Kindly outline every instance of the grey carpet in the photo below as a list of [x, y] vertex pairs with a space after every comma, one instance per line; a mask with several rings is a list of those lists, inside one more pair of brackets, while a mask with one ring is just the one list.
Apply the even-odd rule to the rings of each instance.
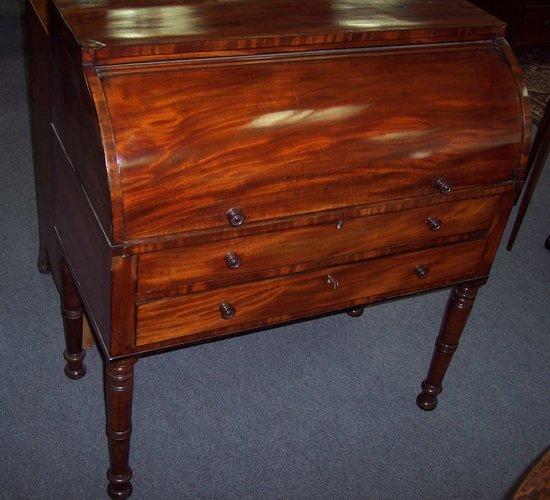
[[[419, 411], [414, 401], [430, 358], [447, 291], [371, 307], [360, 320], [341, 315], [142, 359], [137, 365], [132, 453], [135, 499], [228, 498], [286, 498], [491, 499], [504, 497], [536, 457], [550, 444], [549, 338], [550, 254], [542, 245], [550, 229], [550, 170], [546, 169], [512, 254], [500, 249], [490, 281], [481, 291], [460, 348], [449, 371], [439, 408], [431, 414]], [[88, 375], [80, 381], [70, 381], [63, 376], [63, 337], [57, 295], [49, 275], [39, 275], [35, 268], [37, 241], [33, 179], [23, 72], [18, 1], [2, 0], [0, 62], [1, 270], [0, 341], [0, 499], [103, 499], [107, 453], [104, 423], [101, 358], [96, 349], [88, 353]]]

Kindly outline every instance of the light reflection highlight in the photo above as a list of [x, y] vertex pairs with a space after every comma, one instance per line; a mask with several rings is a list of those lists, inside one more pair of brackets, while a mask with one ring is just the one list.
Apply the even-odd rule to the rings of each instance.
[[368, 104], [354, 105], [335, 106], [322, 109], [294, 109], [264, 114], [254, 119], [243, 128], [265, 128], [292, 125], [293, 124], [343, 120], [358, 115], [368, 107]]
[[196, 8], [191, 6], [174, 5], [170, 6], [157, 6], [129, 8], [115, 8], [106, 10], [107, 15], [106, 26], [106, 35], [110, 37], [133, 39], [154, 37], [203, 34], [207, 31], [202, 24]]
[[371, 141], [381, 142], [402, 141], [410, 140], [419, 138], [433, 133], [433, 130], [429, 129], [421, 129], [417, 130], [401, 131], [391, 132], [371, 137]]
[[333, 7], [338, 24], [347, 28], [364, 29], [368, 29], [404, 27], [411, 27], [419, 23], [411, 22], [410, 18], [402, 18], [396, 17], [400, 11], [406, 14], [407, 0], [369, 0], [368, 5], [368, 17], [365, 15], [364, 2], [359, 2], [355, 0], [341, 0], [333, 2]]

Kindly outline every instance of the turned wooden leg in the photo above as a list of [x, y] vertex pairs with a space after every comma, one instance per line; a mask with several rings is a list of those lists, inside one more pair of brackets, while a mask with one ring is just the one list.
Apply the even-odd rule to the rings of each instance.
[[61, 311], [64, 325], [66, 348], [64, 355], [66, 365], [64, 370], [67, 377], [71, 379], [80, 379], [86, 374], [86, 367], [84, 363], [85, 353], [82, 347], [82, 337], [83, 309], [80, 297], [70, 271], [65, 260], [61, 258], [61, 279], [62, 283], [61, 300]]
[[130, 440], [132, 431], [132, 410], [134, 379], [134, 368], [137, 358], [130, 358], [121, 360], [107, 361], [105, 373], [107, 425], [107, 433], [109, 446], [110, 466], [107, 472], [107, 477], [109, 482], [107, 491], [111, 498], [124, 499], [130, 496], [132, 492], [132, 487], [131, 483], [132, 473], [129, 463]]
[[364, 312], [365, 307], [358, 307], [347, 311], [347, 314], [352, 317], [360, 317]]
[[51, 269], [50, 266], [48, 255], [45, 247], [41, 244], [39, 248], [38, 258], [37, 263], [38, 271], [43, 274], [49, 273]]
[[442, 391], [442, 382], [453, 355], [457, 348], [462, 333], [473, 305], [476, 295], [480, 285], [461, 285], [454, 288], [451, 295], [436, 343], [431, 362], [426, 379], [421, 383], [422, 391], [417, 398], [417, 404], [422, 410], [430, 411], [435, 409], [438, 402], [437, 397]]

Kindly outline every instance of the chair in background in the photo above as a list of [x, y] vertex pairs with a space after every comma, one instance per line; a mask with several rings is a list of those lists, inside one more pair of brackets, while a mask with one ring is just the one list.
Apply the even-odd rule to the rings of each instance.
[[[548, 157], [550, 147], [550, 106], [547, 105], [540, 128], [535, 139], [529, 155], [527, 170], [529, 176], [514, 224], [507, 246], [507, 250], [511, 250], [515, 241], [541, 174], [543, 168]], [[550, 250], [550, 235], [548, 235], [545, 242], [546, 248]]]

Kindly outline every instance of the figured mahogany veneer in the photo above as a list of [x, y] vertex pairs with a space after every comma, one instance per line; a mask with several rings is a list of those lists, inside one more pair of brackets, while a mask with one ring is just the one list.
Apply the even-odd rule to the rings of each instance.
[[[217, 333], [224, 334], [288, 320], [301, 316], [313, 315], [330, 309], [335, 310], [371, 302], [378, 297], [398, 293], [406, 293], [443, 283], [452, 282], [461, 278], [474, 278], [486, 245], [484, 239], [462, 243], [365, 261], [338, 267], [327, 267], [322, 270], [277, 278], [164, 300], [153, 301], [139, 305], [137, 311], [137, 346], [145, 345], [173, 338], [184, 337], [189, 340], [208, 338]], [[219, 308], [224, 303], [230, 304], [235, 310], [235, 314], [228, 320], [222, 317]], [[420, 265], [427, 270], [427, 274], [418, 276], [417, 269]], [[307, 296], [307, 303], [302, 301]], [[334, 281], [328, 280], [329, 275]], [[207, 335], [197, 335], [203, 332]]]
[[[139, 259], [138, 276], [138, 291], [165, 289], [185, 283], [239, 276], [281, 268], [284, 273], [306, 270], [313, 265], [324, 265], [352, 261], [376, 255], [386, 249], [387, 253], [401, 251], [409, 245], [418, 244], [428, 246], [435, 243], [443, 243], [454, 237], [471, 237], [472, 233], [485, 233], [491, 225], [500, 197], [494, 196], [428, 206], [408, 210], [351, 219], [341, 219], [334, 222], [204, 244], [197, 244], [169, 250], [142, 254]], [[237, 256], [240, 262], [236, 268], [229, 267], [227, 260], [228, 253]], [[435, 229], [429, 222], [440, 222]]]
[[530, 139], [530, 113], [526, 91], [515, 57], [504, 40], [504, 26], [464, 0], [373, 2], [365, 0], [245, 0], [237, 2], [176, 0], [106, 0], [99, 2], [27, 0], [30, 94], [40, 228], [40, 269], [51, 268], [61, 291], [66, 338], [66, 374], [74, 379], [83, 375], [82, 318], [83, 308], [105, 357], [107, 424], [110, 458], [108, 494], [114, 498], [127, 498], [132, 491], [129, 461], [134, 368], [139, 355], [339, 311], [360, 317], [366, 304], [449, 286], [455, 287], [417, 403], [423, 410], [434, 410], [444, 376], [479, 287], [486, 281], [511, 209], [523, 182]]
[[287, 216], [435, 193], [438, 178], [446, 178], [454, 190], [513, 181], [521, 148], [522, 125], [515, 83], [498, 47], [485, 46], [389, 51], [292, 57], [134, 67], [129, 70], [103, 69], [98, 73], [109, 114], [121, 184], [124, 233], [129, 240], [180, 232], [227, 226], [227, 210], [238, 207], [248, 223]]
[[237, 53], [264, 52], [268, 53], [327, 49], [344, 46], [375, 46], [485, 40], [504, 33], [504, 23], [475, 9], [465, 0], [429, 2], [425, 0], [406, 0], [396, 4], [383, 1], [348, 0], [344, 2], [332, 0], [310, 0], [298, 2], [291, 0], [270, 0], [266, 8], [266, 0], [239, 0], [238, 5], [223, 1], [161, 0], [104, 0], [100, 2], [78, 2], [74, 0], [56, 0], [56, 4], [83, 50], [83, 60], [102, 64], [193, 57], [199, 55], [204, 57]]

